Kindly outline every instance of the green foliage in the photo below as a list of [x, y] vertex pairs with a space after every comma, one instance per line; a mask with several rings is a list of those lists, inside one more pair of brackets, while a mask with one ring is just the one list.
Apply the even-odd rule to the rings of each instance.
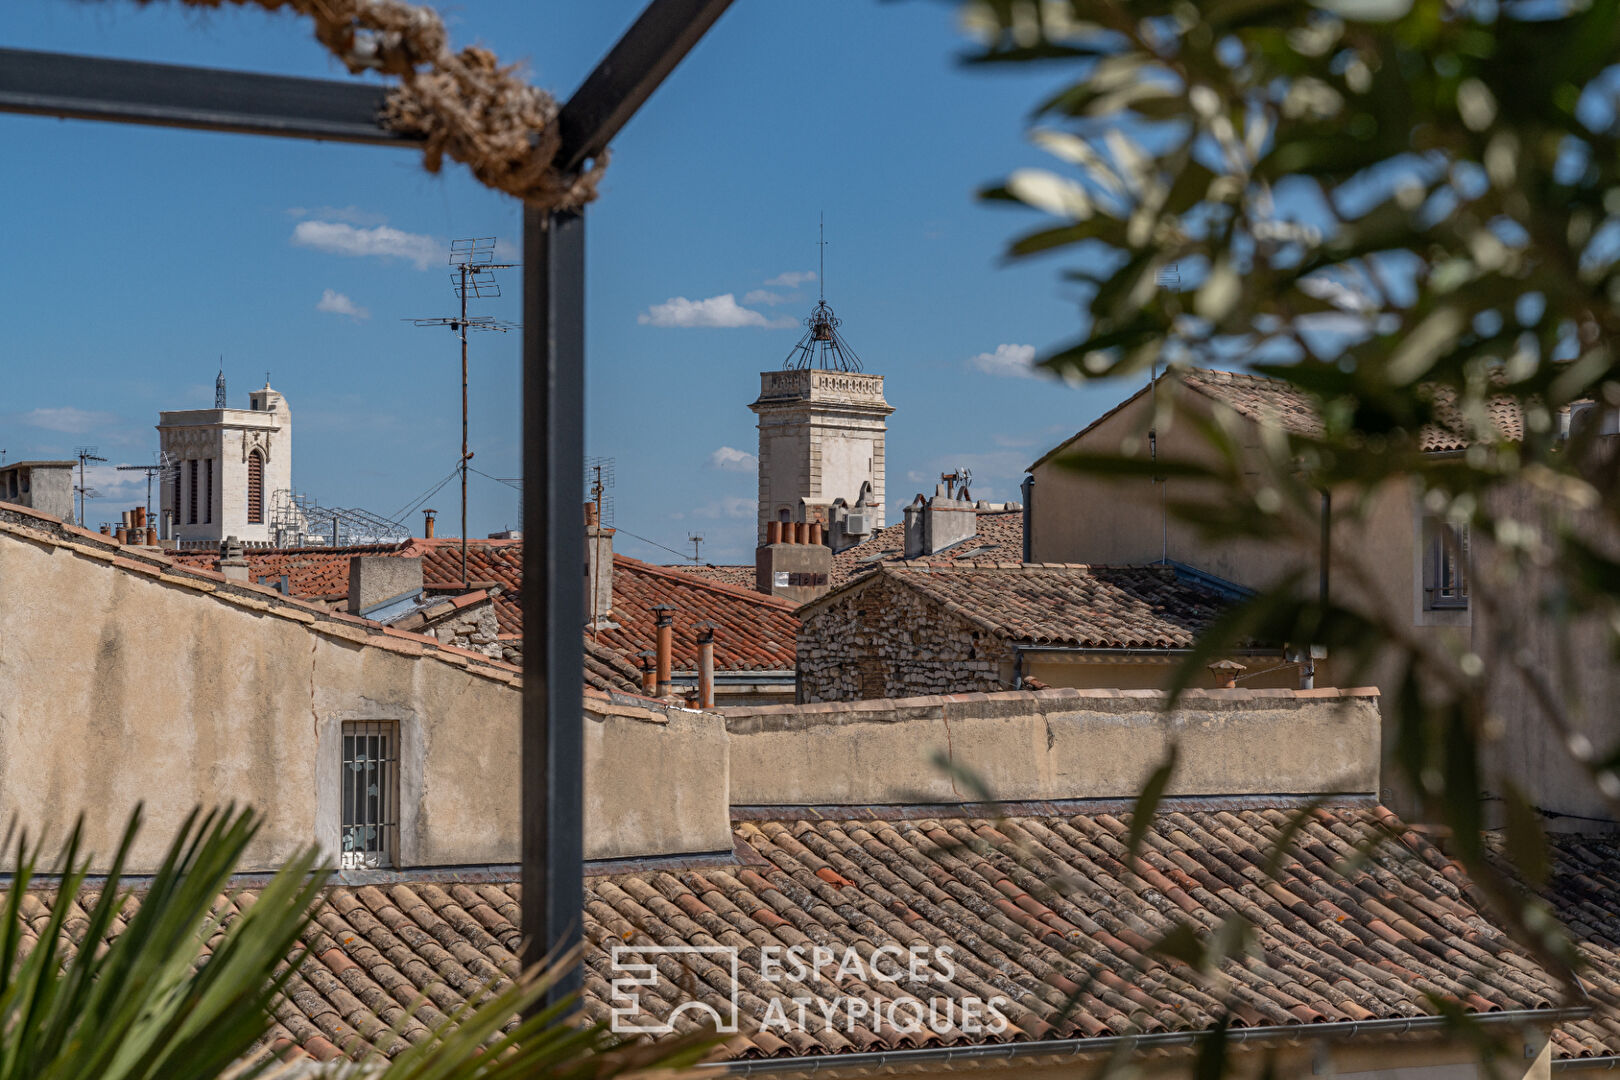
[[[209, 1080], [285, 1073], [257, 1047], [270, 1028], [273, 1004], [304, 958], [299, 938], [317, 910], [329, 876], [314, 847], [295, 853], [241, 911], [232, 913], [227, 886], [261, 821], [252, 811], [229, 809], [188, 815], [154, 875], [134, 895], [123, 877], [143, 816], [133, 813], [103, 881], [91, 878], [81, 824], [71, 832], [49, 878], [41, 877], [41, 843], [22, 836], [8, 843], [17, 869], [5, 897], [0, 936], [0, 1080]], [[520, 1077], [595, 1080], [696, 1062], [716, 1041], [707, 1031], [657, 1044], [624, 1042], [600, 1025], [578, 1023], [573, 998], [544, 1008], [544, 999], [576, 957], [539, 966], [505, 988], [486, 987], [420, 1043], [387, 1062], [371, 1060], [339, 1068], [335, 1075], [393, 1080], [503, 1080]], [[39, 911], [36, 897], [48, 892], [48, 915]]]
[[[1031, 139], [1058, 164], [1017, 170], [982, 191], [985, 200], [1039, 211], [1045, 220], [1009, 244], [1008, 259], [1058, 259], [1083, 296], [1080, 335], [1042, 360], [1069, 379], [1131, 378], [1183, 366], [1246, 367], [1287, 381], [1312, 403], [1320, 425], [1269, 426], [1254, 446], [1227, 414], [1160, 393], [1156, 429], [1190, 431], [1197, 455], [1146, 460], [1140, 445], [1073, 453], [1063, 463], [1096, 476], [1165, 482], [1167, 512], [1206, 541], [1274, 548], [1279, 577], [1221, 619], [1188, 658], [1173, 690], [1192, 685], [1209, 661], [1254, 638], [1327, 648], [1338, 685], [1383, 682], [1394, 777], [1425, 819], [1449, 827], [1448, 844], [1518, 939], [1555, 972], [1574, 969], [1576, 952], [1543, 905], [1520, 887], [1545, 883], [1548, 864], [1540, 813], [1492, 745], [1502, 725], [1493, 702], [1509, 690], [1570, 756], [1620, 818], [1620, 744], [1593, 747], [1578, 689], [1584, 674], [1577, 635], [1595, 636], [1620, 656], [1620, 458], [1568, 415], [1571, 404], [1620, 407], [1620, 366], [1610, 344], [1620, 333], [1620, 0], [1314, 0], [1143, 0], [989, 0], [963, 4], [979, 64], [1041, 62], [1070, 76], [1031, 113]], [[1418, 632], [1408, 598], [1385, 604], [1391, 571], [1370, 558], [1361, 530], [1392, 496], [1473, 538], [1443, 541], [1467, 572], [1473, 637]], [[1161, 942], [1172, 955], [1204, 957], [1213, 936]], [[1317, 591], [1318, 562], [1332, 564], [1333, 590]], [[1297, 821], [1273, 855], [1277, 870]]]
[[[80, 826], [73, 829], [57, 865], [60, 874], [47, 918], [23, 921], [30, 887], [38, 888], [41, 846], [21, 836], [12, 848], [17, 869], [6, 897], [0, 947], [0, 1079], [210, 1080], [247, 1054], [269, 1027], [270, 1005], [293, 969], [285, 963], [325, 881], [314, 849], [298, 852], [259, 894], [257, 902], [221, 927], [218, 901], [260, 822], [251, 812], [226, 810], [189, 815], [136, 905], [120, 887], [122, 874], [141, 822], [140, 811], [132, 815], [104, 883], [91, 885]], [[98, 948], [116, 920], [126, 920], [110, 945]], [[85, 925], [68, 925], [78, 907], [90, 914]], [[203, 946], [217, 935], [207, 956]]]

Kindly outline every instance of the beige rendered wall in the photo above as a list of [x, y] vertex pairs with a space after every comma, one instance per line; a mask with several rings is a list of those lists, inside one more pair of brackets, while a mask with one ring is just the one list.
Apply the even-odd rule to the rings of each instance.
[[1214, 690], [1189, 692], [1171, 714], [1162, 710], [1164, 696], [1157, 691], [1050, 690], [796, 706], [721, 709], [730, 735], [731, 802], [735, 805], [836, 805], [958, 803], [975, 795], [962, 790], [935, 760], [942, 757], [979, 778], [997, 800], [1133, 798], [1173, 743], [1179, 745], [1181, 763], [1170, 790], [1181, 795], [1341, 793], [1376, 793], [1379, 779], [1379, 722], [1375, 690]]
[[[1109, 478], [1072, 472], [1053, 460], [1036, 467], [1032, 509], [1033, 559], [1103, 564], [1155, 562], [1163, 555], [1243, 586], [1262, 589], [1289, 572], [1301, 572], [1306, 589], [1316, 590], [1320, 565], [1315, 536], [1293, 545], [1205, 539], [1194, 526], [1169, 518], [1166, 530], [1163, 500], [1199, 499], [1199, 491], [1192, 481]], [[1419, 506], [1409, 484], [1400, 480], [1370, 494], [1362, 505], [1351, 506], [1342, 493], [1335, 503], [1334, 559], [1330, 564], [1330, 590], [1337, 601], [1383, 611], [1420, 640], [1455, 648], [1469, 641], [1471, 616], [1468, 611], [1427, 611], [1423, 609]], [[1147, 430], [1155, 424], [1152, 396], [1144, 395], [1107, 417], [1072, 449], [1148, 457]], [[1160, 460], [1212, 463], [1215, 451], [1184, 423], [1161, 421], [1156, 432]], [[1333, 657], [1318, 670], [1318, 687], [1336, 677], [1376, 686], [1386, 694], [1394, 693], [1397, 673], [1390, 657], [1380, 658], [1369, 672], [1354, 672]], [[1168, 384], [1164, 392], [1182, 393], [1191, 407], [1211, 416], [1218, 407], [1200, 395]], [[1259, 447], [1259, 427], [1242, 420], [1237, 426], [1242, 448], [1253, 451]], [[1384, 796], [1404, 806], [1399, 792], [1385, 791]]]
[[[268, 591], [158, 573], [163, 564], [134, 558], [75, 535], [65, 543], [47, 527], [0, 512], [0, 815], [60, 836], [82, 812], [91, 849], [109, 854], [131, 808], [144, 801], [147, 821], [131, 869], [148, 870], [193, 804], [247, 803], [266, 816], [243, 869], [271, 868], [311, 841], [333, 853], [339, 839], [340, 726], [344, 720], [394, 720], [400, 733], [400, 863], [405, 866], [516, 862], [519, 856], [520, 693], [515, 672], [464, 658], [442, 660], [433, 645], [280, 606]], [[618, 709], [592, 699], [586, 733], [587, 856], [599, 858], [730, 848], [723, 722], [711, 715]]]

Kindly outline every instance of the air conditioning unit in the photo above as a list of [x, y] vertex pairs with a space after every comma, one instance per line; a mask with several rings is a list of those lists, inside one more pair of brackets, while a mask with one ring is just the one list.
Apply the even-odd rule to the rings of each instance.
[[849, 535], [865, 535], [871, 531], [868, 524], [867, 515], [863, 513], [850, 513], [845, 518], [843, 524], [845, 533]]

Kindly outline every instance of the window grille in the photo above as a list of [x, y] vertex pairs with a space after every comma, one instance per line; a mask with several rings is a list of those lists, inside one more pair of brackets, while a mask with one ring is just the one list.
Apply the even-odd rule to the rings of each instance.
[[247, 524], [263, 524], [263, 458], [256, 450], [249, 454], [247, 465]]
[[170, 509], [172, 523], [177, 523], [181, 520], [182, 493], [182, 472], [177, 466], [174, 471], [173, 484], [173, 495]]
[[1457, 526], [1431, 518], [1426, 529], [1429, 550], [1427, 554], [1425, 590], [1427, 607], [1431, 610], [1459, 610], [1468, 608], [1467, 562], [1469, 542], [1467, 525]]
[[214, 479], [214, 459], [205, 459], [204, 513], [204, 523], [212, 523]]
[[392, 867], [396, 864], [398, 789], [398, 726], [390, 722], [344, 722], [342, 729], [342, 794], [341, 869]]
[[187, 524], [198, 524], [199, 459], [188, 459], [188, 480], [189, 492], [187, 520]]

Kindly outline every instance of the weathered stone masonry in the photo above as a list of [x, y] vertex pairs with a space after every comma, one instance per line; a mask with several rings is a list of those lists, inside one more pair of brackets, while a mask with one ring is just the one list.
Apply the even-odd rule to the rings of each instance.
[[914, 591], [880, 578], [808, 617], [798, 634], [797, 665], [800, 700], [804, 703], [921, 696], [950, 693], [991, 692], [1010, 688], [1014, 659], [1013, 651], [1002, 639], [926, 600]]

